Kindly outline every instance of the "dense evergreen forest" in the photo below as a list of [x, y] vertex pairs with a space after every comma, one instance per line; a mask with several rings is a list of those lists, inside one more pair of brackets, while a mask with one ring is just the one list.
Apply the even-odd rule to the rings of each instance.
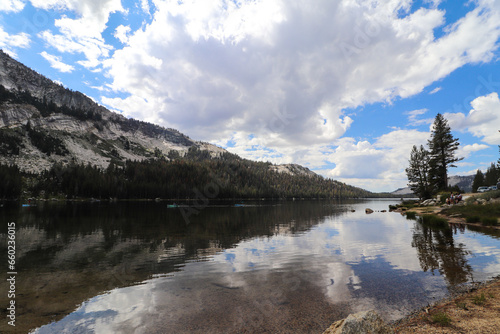
[[113, 163], [104, 171], [92, 166], [72, 164], [65, 166], [56, 164], [50, 170], [43, 172], [34, 192], [43, 191], [47, 194], [63, 193], [70, 198], [81, 197], [110, 198], [128, 198], [132, 199], [147, 198], [190, 199], [202, 196], [209, 198], [289, 198], [293, 197], [320, 198], [363, 197], [371, 195], [367, 191], [319, 176], [291, 175], [270, 170], [271, 163], [255, 162], [244, 159], [230, 153], [225, 153], [218, 158], [211, 158], [208, 151], [202, 151], [192, 146], [185, 157], [175, 157], [176, 153], [169, 154], [174, 159], [168, 160], [163, 157], [141, 161], [127, 161], [122, 167]]
[[[341, 198], [372, 197], [376, 195], [362, 189], [347, 185], [343, 183], [318, 176], [298, 175], [277, 172], [270, 170], [271, 163], [249, 161], [227, 152], [216, 158], [211, 158], [208, 151], [202, 151], [192, 146], [184, 158], [173, 152], [169, 155], [171, 159], [163, 157], [141, 161], [128, 161], [121, 165], [112, 163], [104, 171], [92, 165], [74, 164], [54, 164], [52, 168], [38, 176], [30, 175], [23, 176], [30, 182], [27, 191], [37, 198], [41, 193], [43, 197], [63, 196], [67, 198], [94, 198], [143, 199], [147, 198], [186, 199], [206, 198], [210, 199], [251, 198]], [[22, 176], [17, 168], [3, 166], [0, 170], [0, 177], [10, 180], [16, 180], [14, 188], [2, 189], [0, 195], [4, 198], [18, 197], [20, 193], [19, 183]]]
[[5, 166], [0, 164], [0, 199], [13, 199], [17, 198], [21, 195], [22, 189], [22, 175], [18, 167], [14, 166]]
[[500, 158], [496, 166], [493, 162], [488, 168], [485, 173], [478, 169], [473, 181], [472, 190], [473, 192], [477, 192], [477, 189], [482, 186], [493, 186], [500, 182]]

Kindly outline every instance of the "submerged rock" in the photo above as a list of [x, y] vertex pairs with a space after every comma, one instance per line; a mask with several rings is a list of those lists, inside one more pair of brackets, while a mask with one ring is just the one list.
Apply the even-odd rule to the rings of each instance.
[[354, 314], [350, 314], [347, 318], [336, 322], [331, 325], [323, 334], [356, 334], [361, 333], [384, 334], [392, 333], [391, 329], [389, 328], [383, 320], [374, 310], [370, 310]]

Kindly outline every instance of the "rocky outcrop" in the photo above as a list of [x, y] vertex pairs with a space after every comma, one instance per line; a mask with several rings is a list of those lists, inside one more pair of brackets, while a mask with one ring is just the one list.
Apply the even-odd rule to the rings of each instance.
[[280, 165], [274, 165], [270, 166], [270, 169], [277, 172], [282, 173], [286, 173], [292, 175], [300, 175], [311, 176], [316, 176], [318, 175], [307, 168], [297, 164], [282, 164]]
[[27, 91], [33, 96], [41, 100], [45, 98], [47, 101], [52, 102], [59, 106], [65, 105], [65, 106], [87, 110], [95, 110], [101, 112], [110, 112], [105, 108], [97, 104], [91, 99], [85, 95], [79, 92], [67, 89], [15, 60], [5, 53], [0, 50], [0, 84], [9, 90], [14, 91]]
[[22, 105], [9, 103], [0, 104], [0, 128], [5, 127], [12, 127], [19, 126], [27, 124], [28, 120], [41, 117], [39, 111], [34, 107], [30, 105]]
[[428, 199], [426, 200], [419, 204], [422, 206], [434, 206], [438, 204], [437, 199]]
[[334, 323], [322, 334], [358, 334], [362, 333], [367, 334], [386, 334], [393, 333], [391, 329], [375, 311], [371, 310], [349, 315], [347, 318]]

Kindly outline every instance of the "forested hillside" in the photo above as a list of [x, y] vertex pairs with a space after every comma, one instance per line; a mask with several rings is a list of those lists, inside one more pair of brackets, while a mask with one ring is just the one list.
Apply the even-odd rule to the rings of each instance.
[[330, 198], [363, 197], [372, 195], [364, 190], [318, 176], [298, 175], [277, 172], [270, 170], [271, 163], [255, 162], [240, 158], [234, 154], [224, 153], [220, 158], [212, 158], [204, 152], [192, 147], [185, 157], [168, 160], [164, 158], [158, 158], [145, 161], [128, 161], [122, 166], [111, 164], [105, 171], [91, 165], [73, 164], [66, 165], [56, 164], [48, 171], [41, 174], [41, 178], [33, 188], [33, 193], [48, 197], [63, 195], [69, 198], [115, 198], [124, 199], [155, 198], [178, 199], [193, 199], [201, 193], [206, 197], [215, 199], [244, 198]]

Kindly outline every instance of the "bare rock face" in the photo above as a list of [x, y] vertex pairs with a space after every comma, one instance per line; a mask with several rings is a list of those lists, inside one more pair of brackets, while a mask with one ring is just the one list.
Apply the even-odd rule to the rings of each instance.
[[371, 310], [349, 315], [347, 318], [336, 322], [331, 325], [323, 334], [361, 334], [359, 333], [368, 334], [387, 334], [392, 333], [391, 329], [387, 326], [383, 320], [375, 311]]
[[22, 105], [6, 103], [0, 106], [0, 128], [5, 127], [12, 127], [21, 125], [25, 125], [29, 119], [41, 117], [37, 109], [29, 105]]

